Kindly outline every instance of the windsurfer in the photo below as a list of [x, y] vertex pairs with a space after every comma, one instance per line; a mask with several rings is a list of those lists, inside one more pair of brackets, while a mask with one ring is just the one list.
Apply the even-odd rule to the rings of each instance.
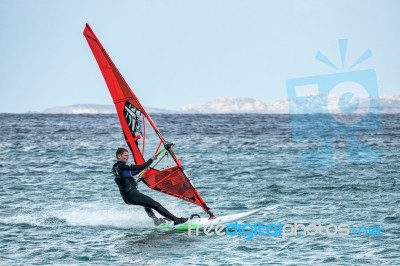
[[117, 148], [116, 154], [117, 162], [113, 165], [112, 170], [115, 177], [115, 181], [119, 188], [121, 196], [126, 204], [139, 205], [144, 207], [149, 217], [153, 219], [155, 225], [159, 225], [165, 221], [165, 219], [156, 217], [152, 209], [155, 210], [167, 219], [173, 221], [175, 225], [186, 222], [189, 219], [181, 217], [179, 218], [172, 214], [159, 203], [150, 197], [139, 192], [137, 188], [137, 183], [133, 176], [138, 174], [143, 170], [149, 167], [153, 161], [157, 159], [157, 154], [143, 164], [139, 165], [127, 165], [129, 154], [128, 150], [124, 148]]

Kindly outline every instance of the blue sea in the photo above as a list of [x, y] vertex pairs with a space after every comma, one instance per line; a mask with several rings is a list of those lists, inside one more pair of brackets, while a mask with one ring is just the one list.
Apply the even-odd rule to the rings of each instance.
[[[261, 212], [238, 222], [247, 225], [248, 230], [238, 231], [236, 235], [209, 235], [200, 231], [198, 236], [182, 232], [156, 228], [141, 207], [124, 205], [110, 171], [117, 147], [126, 147], [116, 115], [4, 114], [0, 114], [0, 209], [0, 265], [7, 265], [226, 265], [321, 265], [400, 265], [400, 115], [381, 115], [381, 128], [362, 127], [358, 132], [359, 142], [380, 151], [372, 159], [361, 149], [349, 150], [348, 136], [333, 135], [326, 115], [297, 116], [304, 121], [293, 128], [293, 121], [289, 115], [235, 114], [204, 115], [198, 114], [153, 114], [153, 119], [167, 140], [176, 142], [174, 150], [183, 163], [193, 183], [217, 216], [231, 214], [261, 208]], [[149, 189], [141, 182], [140, 191], [154, 198], [177, 216], [187, 216], [195, 212], [206, 216], [198, 206]], [[306, 236], [301, 227], [290, 236], [254, 235], [250, 240], [251, 226], [257, 224], [290, 225], [301, 224], [310, 229]], [[320, 146], [319, 136], [333, 139], [328, 143], [333, 147], [305, 163], [301, 154]], [[315, 225], [330, 226], [329, 236], [312, 229]], [[340, 224], [349, 226], [349, 234], [333, 234]], [[368, 158], [357, 163], [353, 159], [358, 156]], [[313, 127], [307, 126], [309, 121], [317, 122]]]

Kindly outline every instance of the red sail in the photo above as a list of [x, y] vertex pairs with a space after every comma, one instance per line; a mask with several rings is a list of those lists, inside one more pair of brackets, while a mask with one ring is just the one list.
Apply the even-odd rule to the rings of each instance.
[[[133, 155], [136, 164], [141, 164], [145, 162], [146, 155], [144, 151], [150, 151], [151, 156], [159, 151], [161, 146], [167, 143], [166, 141], [149, 115], [120, 73], [88, 24], [87, 23], [83, 33], [93, 53], [102, 73], [114, 102], [122, 129], [127, 143]], [[171, 149], [167, 150], [172, 159], [172, 165], [162, 169], [157, 169], [154, 165], [143, 175], [142, 180], [151, 188], [201, 206], [206, 213], [212, 214], [204, 201], [189, 179], [180, 161]], [[146, 132], [146, 125], [149, 125], [151, 129]], [[155, 136], [151, 138], [151, 133]]]

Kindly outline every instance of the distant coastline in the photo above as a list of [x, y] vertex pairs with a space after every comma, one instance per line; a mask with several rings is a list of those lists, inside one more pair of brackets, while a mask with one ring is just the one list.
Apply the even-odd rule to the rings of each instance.
[[[112, 114], [116, 113], [116, 111], [114, 105], [89, 104], [76, 104], [74, 105], [53, 107], [45, 109], [42, 113], [53, 114]], [[150, 107], [145, 109], [150, 113], [171, 113], [178, 112], [178, 111], [156, 108], [155, 108]]]
[[[263, 101], [245, 97], [239, 98], [228, 97], [215, 99], [203, 104], [191, 104], [183, 106], [180, 110], [173, 110], [150, 107], [145, 108], [150, 113], [197, 113], [201, 114], [214, 113], [254, 113], [277, 114], [288, 114], [290, 105], [290, 113], [302, 114], [323, 113], [339, 113], [344, 109], [349, 108], [353, 108], [355, 102], [351, 101], [345, 104], [341, 103], [340, 110], [337, 105], [338, 97], [328, 97], [328, 106], [326, 106], [326, 97], [319, 95], [311, 95], [309, 96], [300, 98], [295, 101], [291, 101], [284, 99], [268, 104], [264, 103]], [[37, 113], [58, 114], [112, 114], [116, 113], [114, 105], [88, 104], [75, 104], [67, 106], [58, 106], [49, 108]], [[381, 113], [400, 113], [400, 95], [392, 95], [390, 96], [384, 96], [377, 99], [356, 99], [356, 104], [359, 104], [360, 111], [365, 112], [371, 107], [372, 112]]]

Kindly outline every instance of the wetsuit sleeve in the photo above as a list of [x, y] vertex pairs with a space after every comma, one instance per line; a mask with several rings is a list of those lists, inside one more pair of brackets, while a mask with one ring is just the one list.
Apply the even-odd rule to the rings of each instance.
[[150, 159], [145, 163], [140, 165], [131, 165], [129, 166], [125, 164], [119, 164], [118, 167], [121, 170], [139, 171], [143, 170], [149, 167], [153, 161], [154, 160]]

